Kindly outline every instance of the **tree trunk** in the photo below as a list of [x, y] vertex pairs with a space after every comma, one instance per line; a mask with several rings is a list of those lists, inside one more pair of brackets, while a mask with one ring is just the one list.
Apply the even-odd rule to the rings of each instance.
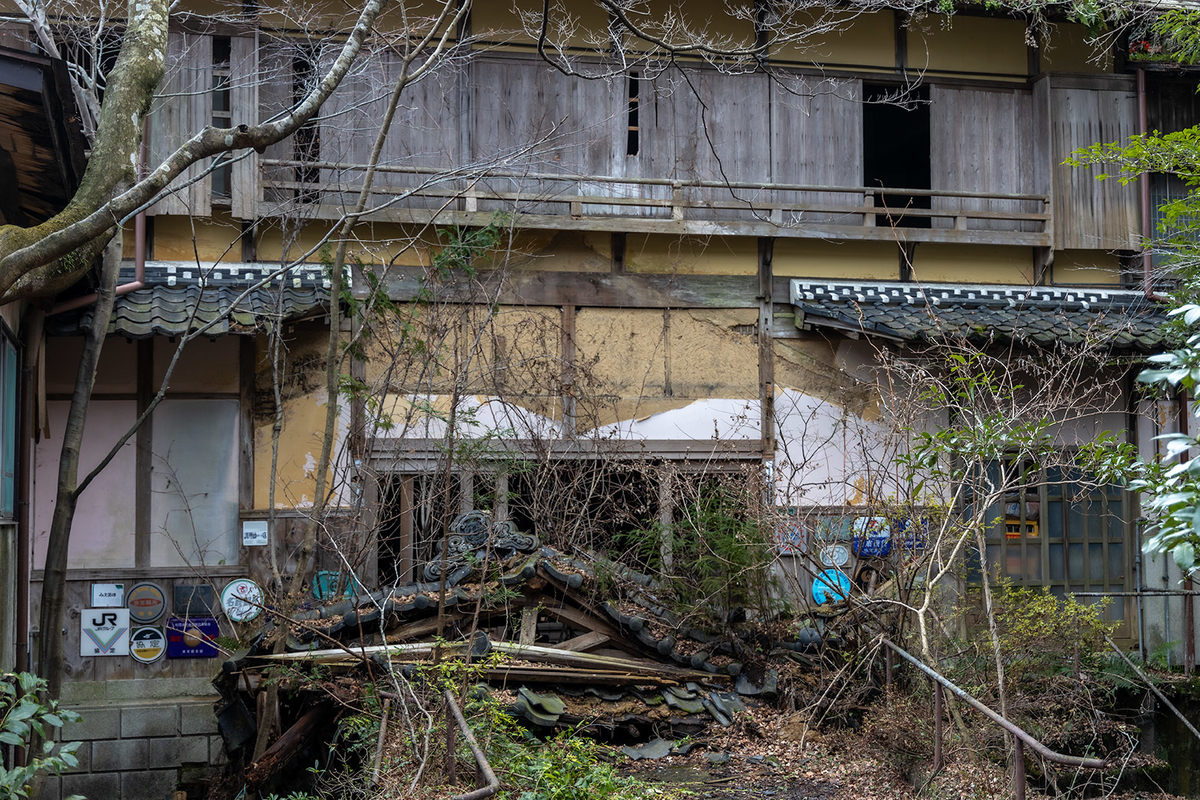
[[111, 317], [121, 263], [121, 236], [114, 236], [105, 249], [99, 289], [91, 326], [86, 335], [62, 441], [55, 504], [48, 540], [39, 619], [40, 633], [38, 671], [47, 681], [49, 697], [60, 699], [63, 676], [63, 637], [65, 587], [70, 533], [78, 497], [77, 486], [80, 448], [100, 355]]

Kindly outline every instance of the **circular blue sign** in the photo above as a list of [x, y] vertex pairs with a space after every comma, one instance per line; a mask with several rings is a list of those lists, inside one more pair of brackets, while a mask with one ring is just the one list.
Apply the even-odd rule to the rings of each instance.
[[850, 582], [848, 576], [836, 569], [828, 569], [817, 576], [813, 583], [812, 592], [815, 602], [820, 605], [829, 602], [839, 602], [847, 599], [850, 589]]

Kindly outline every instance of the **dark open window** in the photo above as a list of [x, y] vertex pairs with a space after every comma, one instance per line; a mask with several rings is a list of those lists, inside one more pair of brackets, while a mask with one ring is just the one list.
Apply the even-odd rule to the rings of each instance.
[[[896, 86], [863, 84], [863, 147], [864, 185], [871, 188], [927, 190], [931, 188], [930, 127], [929, 91], [927, 87], [912, 89], [900, 95]], [[930, 227], [930, 217], [905, 212], [931, 208], [931, 197], [900, 192], [888, 192], [874, 196], [874, 205], [888, 209], [876, 215], [877, 226]]]

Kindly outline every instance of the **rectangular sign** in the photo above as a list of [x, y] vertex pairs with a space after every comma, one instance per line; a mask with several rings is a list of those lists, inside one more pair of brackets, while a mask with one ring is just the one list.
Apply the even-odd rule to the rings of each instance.
[[214, 643], [220, 633], [218, 621], [212, 617], [168, 618], [166, 629], [168, 658], [215, 658], [219, 653]]
[[243, 546], [249, 547], [254, 546], [266, 546], [268, 543], [268, 524], [266, 520], [247, 520], [242, 522], [242, 528]]
[[127, 656], [129, 652], [129, 610], [122, 608], [100, 608], [98, 609], [86, 609], [81, 612], [80, 656], [85, 657]]
[[212, 587], [206, 584], [176, 584], [174, 588], [174, 598], [173, 609], [175, 614], [180, 617], [204, 617], [213, 616], [217, 610], [214, 591]]
[[125, 597], [124, 584], [118, 583], [92, 583], [91, 588], [91, 605], [95, 608], [120, 608], [125, 606]]

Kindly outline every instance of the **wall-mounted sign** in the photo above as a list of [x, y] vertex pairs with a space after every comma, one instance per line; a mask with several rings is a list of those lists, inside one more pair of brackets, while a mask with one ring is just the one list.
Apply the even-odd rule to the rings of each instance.
[[246, 520], [242, 522], [242, 535], [243, 539], [242, 544], [247, 547], [256, 546], [263, 546], [267, 545], [269, 541], [268, 532], [268, 522], [265, 520]]
[[168, 619], [166, 629], [168, 658], [215, 658], [218, 652], [214, 642], [219, 633], [218, 621], [212, 617], [173, 618]]
[[821, 573], [814, 581], [812, 591], [815, 602], [820, 605], [829, 602], [841, 602], [847, 598], [850, 590], [850, 582], [848, 577], [838, 569], [830, 569]]
[[166, 610], [165, 594], [159, 586], [153, 583], [146, 582], [137, 584], [129, 590], [127, 603], [131, 620], [135, 624], [148, 624], [156, 621], [163, 616]]
[[125, 597], [124, 584], [118, 583], [92, 583], [91, 588], [91, 606], [95, 608], [122, 608], [125, 604]]
[[84, 657], [125, 656], [129, 654], [129, 610], [121, 608], [84, 609], [81, 614], [80, 655]]
[[820, 560], [823, 565], [827, 567], [843, 567], [848, 563], [850, 556], [849, 549], [843, 544], [838, 544], [828, 545], [821, 550], [820, 555]]
[[183, 617], [205, 617], [214, 616], [217, 610], [215, 602], [215, 594], [212, 586], [205, 584], [177, 584], [174, 588], [174, 598], [173, 609], [176, 616]]
[[159, 627], [141, 627], [134, 629], [130, 636], [129, 645], [130, 655], [136, 660], [143, 663], [151, 663], [158, 660], [165, 654], [167, 646], [166, 636], [163, 629]]
[[262, 588], [252, 580], [244, 578], [232, 580], [222, 591], [221, 602], [227, 616], [232, 622], [246, 622], [254, 619], [261, 613], [264, 600], [264, 594]]
[[880, 557], [888, 555], [891, 550], [891, 527], [889, 521], [886, 517], [856, 517], [853, 523], [854, 536], [852, 542], [852, 547], [855, 553], [861, 556], [872, 557]]
[[776, 521], [774, 536], [776, 548], [781, 555], [795, 556], [803, 553], [805, 548], [805, 530], [802, 522], [794, 518], [784, 518]]

